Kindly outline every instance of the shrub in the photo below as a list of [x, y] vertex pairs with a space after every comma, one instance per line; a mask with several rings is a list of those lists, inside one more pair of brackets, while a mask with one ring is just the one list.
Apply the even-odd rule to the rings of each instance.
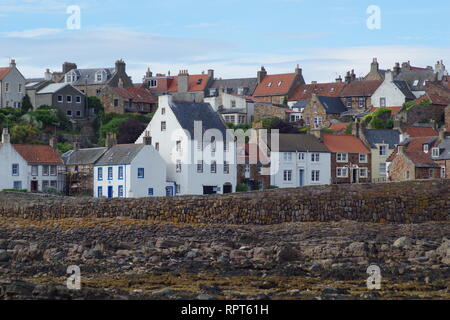
[[236, 192], [248, 192], [248, 186], [245, 184], [238, 184], [236, 187]]
[[53, 195], [62, 195], [62, 193], [60, 191], [53, 187], [46, 187], [43, 189], [43, 193]]

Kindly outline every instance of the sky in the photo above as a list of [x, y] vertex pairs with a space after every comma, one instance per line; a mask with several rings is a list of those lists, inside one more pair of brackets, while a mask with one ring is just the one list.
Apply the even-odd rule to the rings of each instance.
[[[187, 69], [192, 75], [213, 68], [217, 78], [255, 77], [258, 70], [264, 65], [269, 74], [293, 72], [297, 64], [301, 67], [307, 84], [312, 81], [329, 82], [353, 68], [358, 76], [364, 76], [369, 70], [372, 59], [377, 56], [381, 68], [390, 69], [397, 62], [409, 61], [416, 66], [434, 66], [439, 59], [450, 64], [450, 36], [446, 23], [450, 14], [450, 1], [442, 0], [266, 0], [102, 0], [0, 0], [0, 66], [6, 66], [11, 58], [16, 59], [19, 70], [27, 77], [42, 77], [45, 69], [59, 72], [64, 61], [76, 62], [79, 68], [102, 67], [113, 67], [116, 60], [124, 59], [127, 64], [127, 72], [135, 82], [140, 82], [148, 67], [155, 73], [177, 74], [180, 69]], [[74, 21], [66, 10], [73, 5], [80, 7], [80, 27], [68, 29], [68, 22]], [[379, 9], [379, 20], [374, 20], [373, 11], [367, 11], [371, 5]], [[379, 28], [368, 28], [367, 20], [379, 22]]]

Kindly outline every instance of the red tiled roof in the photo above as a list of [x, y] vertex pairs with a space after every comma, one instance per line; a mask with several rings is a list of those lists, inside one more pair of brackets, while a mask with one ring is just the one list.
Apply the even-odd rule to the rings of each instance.
[[131, 99], [135, 102], [140, 103], [156, 103], [158, 99], [147, 90], [141, 87], [130, 87], [128, 88], [113, 88], [113, 90], [121, 96], [127, 99]]
[[373, 80], [369, 81], [354, 81], [346, 85], [343, 89], [340, 95], [341, 97], [364, 96], [371, 96], [378, 88], [382, 83], [383, 81], [376, 80]]
[[63, 162], [59, 154], [55, 149], [48, 145], [13, 145], [14, 149], [29, 163], [46, 163], [59, 164]]
[[420, 103], [420, 102], [428, 100], [429, 101], [434, 105], [442, 105], [446, 106], [450, 104], [450, 99], [447, 98], [439, 95], [437, 94], [427, 93], [417, 99], [416, 98], [416, 103]]
[[[398, 107], [383, 107], [383, 109], [390, 109], [391, 111], [391, 115], [395, 115], [399, 113], [401, 111], [402, 107], [400, 106]], [[373, 107], [370, 111], [371, 113], [376, 111], [376, 110], [380, 108]]]
[[254, 91], [253, 96], [262, 96], [281, 95], [288, 94], [289, 91], [296, 77], [296, 73], [290, 73], [288, 74], [266, 75], [261, 82]]
[[[199, 74], [201, 75], [189, 75], [189, 80], [188, 91], [190, 92], [197, 91], [201, 91], [205, 90], [208, 80], [208, 75], [203, 75]], [[170, 78], [173, 78], [169, 83], [167, 92], [177, 92], [178, 90], [178, 76], [174, 76]]]
[[349, 124], [347, 123], [337, 123], [333, 124], [330, 124], [332, 125], [328, 128], [331, 130], [338, 132], [340, 132], [346, 129]]
[[320, 96], [333, 97], [337, 97], [340, 95], [346, 84], [342, 83], [335, 82], [333, 83], [327, 83], [307, 84], [301, 85], [294, 89], [294, 91], [289, 98], [289, 101], [309, 100], [312, 96], [312, 94], [316, 94]]
[[439, 135], [438, 131], [431, 127], [411, 126], [405, 126], [401, 128], [402, 132], [408, 134], [410, 138], [423, 137], [434, 137]]
[[[438, 146], [441, 140], [436, 139], [430, 148], [428, 153], [423, 152], [423, 145], [428, 142], [436, 136], [431, 136], [429, 137], [421, 137], [409, 139], [408, 145], [404, 146], [404, 151], [406, 155], [413, 163], [418, 164], [435, 164], [431, 157], [431, 148]], [[398, 147], [391, 155], [387, 160], [388, 162], [392, 162], [398, 153]]]
[[329, 150], [334, 153], [338, 152], [349, 153], [364, 153], [366, 154], [370, 153], [369, 149], [364, 145], [360, 139], [352, 135], [341, 135], [326, 134], [324, 137], [324, 143]]
[[4, 68], [0, 68], [0, 80], [2, 80], [9, 72], [12, 68], [10, 67], [2, 67]]

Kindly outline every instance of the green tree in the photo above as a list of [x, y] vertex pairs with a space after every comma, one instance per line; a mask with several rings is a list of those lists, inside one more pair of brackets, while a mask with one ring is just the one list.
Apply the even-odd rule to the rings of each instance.
[[33, 126], [29, 124], [17, 124], [12, 127], [11, 132], [11, 137], [13, 142], [17, 144], [28, 144], [33, 143], [36, 141], [40, 131]]
[[23, 113], [26, 113], [33, 109], [30, 98], [27, 93], [23, 98], [22, 101], [21, 108]]
[[103, 117], [103, 116], [105, 113], [104, 107], [99, 98], [94, 96], [91, 96], [87, 98], [88, 108], [90, 109], [94, 109], [95, 114], [99, 116], [99, 117]]

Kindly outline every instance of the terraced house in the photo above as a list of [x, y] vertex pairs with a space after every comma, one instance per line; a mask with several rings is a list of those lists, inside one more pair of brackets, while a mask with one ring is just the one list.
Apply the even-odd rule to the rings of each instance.
[[12, 59], [9, 66], [0, 68], [0, 108], [20, 108], [22, 103], [23, 98], [25, 95], [25, 89], [26, 81], [25, 77], [21, 74], [16, 65], [16, 61]]

